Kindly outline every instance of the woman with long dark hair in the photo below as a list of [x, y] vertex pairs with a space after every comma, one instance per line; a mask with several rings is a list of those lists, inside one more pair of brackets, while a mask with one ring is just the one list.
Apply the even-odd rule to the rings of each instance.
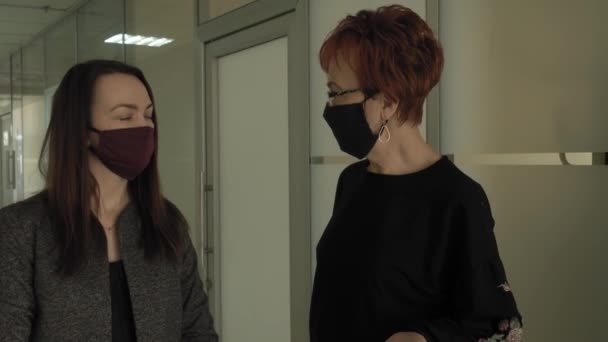
[[5, 341], [152, 341], [217, 341], [206, 295], [198, 274], [196, 253], [190, 240], [186, 221], [178, 209], [162, 195], [157, 164], [158, 122], [151, 88], [140, 69], [115, 61], [96, 60], [75, 65], [66, 73], [54, 95], [50, 122], [41, 153], [40, 168], [46, 178], [45, 190], [34, 197], [0, 210], [0, 340]]

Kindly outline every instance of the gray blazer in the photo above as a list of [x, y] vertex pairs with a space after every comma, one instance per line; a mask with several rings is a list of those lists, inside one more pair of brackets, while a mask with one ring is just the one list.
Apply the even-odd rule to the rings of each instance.
[[[109, 280], [109, 265], [105, 257], [90, 255], [88, 264], [81, 273], [69, 278], [62, 278], [53, 273], [56, 257], [49, 219], [46, 215], [40, 195], [0, 210], [0, 341], [111, 341], [111, 300]], [[218, 341], [208, 306], [208, 301], [198, 274], [196, 253], [189, 238], [186, 253], [180, 263], [174, 264], [161, 261], [150, 263], [144, 260], [143, 250], [138, 247], [140, 232], [139, 218], [134, 206], [130, 205], [121, 214], [118, 220], [120, 228], [121, 254], [130, 290], [136, 333], [138, 341]]]

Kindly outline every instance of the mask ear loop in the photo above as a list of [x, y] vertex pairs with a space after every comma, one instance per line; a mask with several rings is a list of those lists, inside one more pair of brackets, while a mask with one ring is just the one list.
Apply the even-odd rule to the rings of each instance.
[[[87, 129], [98, 134], [101, 134], [101, 131], [93, 127], [94, 126], [87, 125]], [[87, 143], [87, 147], [90, 148], [91, 148], [92, 145], [90, 139], [89, 139]]]

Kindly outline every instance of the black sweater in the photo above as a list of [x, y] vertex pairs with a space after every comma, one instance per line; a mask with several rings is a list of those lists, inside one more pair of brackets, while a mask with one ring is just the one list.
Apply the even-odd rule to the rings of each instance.
[[363, 161], [349, 166], [339, 178], [333, 215], [317, 247], [317, 263], [311, 308], [310, 326], [311, 342], [346, 341], [384, 341], [398, 331], [412, 331], [420, 333], [429, 341], [475, 341], [493, 336], [499, 342], [510, 333], [514, 335], [520, 333], [521, 317], [509, 287], [493, 233], [494, 224], [487, 198], [481, 186], [468, 177], [445, 157], [425, 170], [407, 175], [394, 176], [375, 174], [367, 171], [368, 161]]

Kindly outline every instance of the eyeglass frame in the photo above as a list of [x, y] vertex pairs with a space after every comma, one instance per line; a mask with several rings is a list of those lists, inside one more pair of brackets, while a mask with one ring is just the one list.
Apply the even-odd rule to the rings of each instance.
[[354, 93], [360, 91], [365, 95], [363, 103], [364, 102], [378, 93], [377, 91], [367, 88], [358, 88], [354, 89], [350, 89], [338, 91], [331, 91], [331, 90], [327, 92], [328, 98], [327, 102], [331, 105], [333, 105], [331, 102], [334, 98], [352, 93]]

